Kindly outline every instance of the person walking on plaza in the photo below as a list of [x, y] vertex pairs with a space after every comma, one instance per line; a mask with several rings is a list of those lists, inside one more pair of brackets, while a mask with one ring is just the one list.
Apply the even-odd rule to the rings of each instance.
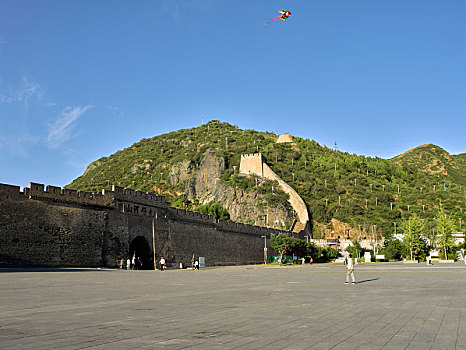
[[165, 267], [165, 260], [162, 256], [161, 258], [160, 261], [160, 267], [161, 271], [163, 271]]
[[127, 262], [126, 269], [129, 270], [130, 270], [131, 266], [131, 262], [129, 258], [128, 257]]
[[141, 269], [142, 265], [142, 262], [139, 256], [136, 261], [135, 267], [137, 271], [138, 270]]
[[350, 276], [351, 278], [351, 283], [354, 284], [355, 284], [354, 270], [354, 266], [352, 256], [353, 255], [349, 254], [346, 261], [346, 265], [345, 269], [347, 270], [346, 273], [346, 280], [345, 284], [349, 284]]

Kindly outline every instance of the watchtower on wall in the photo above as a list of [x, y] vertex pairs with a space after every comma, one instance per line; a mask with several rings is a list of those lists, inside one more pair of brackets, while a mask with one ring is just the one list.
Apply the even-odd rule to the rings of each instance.
[[258, 176], [263, 177], [263, 157], [261, 153], [256, 153], [258, 154], [251, 154], [241, 155], [240, 168], [240, 173], [243, 174], [254, 174]]
[[287, 133], [285, 134], [279, 135], [278, 139], [277, 139], [276, 143], [293, 143], [293, 140], [291, 135]]
[[264, 161], [264, 159], [261, 153], [241, 155], [240, 170], [240, 174], [253, 174], [262, 178], [264, 177], [268, 179], [277, 181], [283, 191], [289, 195], [289, 201], [291, 205], [296, 212], [299, 220], [298, 224], [294, 226], [293, 231], [298, 232], [308, 227], [309, 219], [309, 215], [306, 204], [296, 191], [278, 176], [272, 170]]

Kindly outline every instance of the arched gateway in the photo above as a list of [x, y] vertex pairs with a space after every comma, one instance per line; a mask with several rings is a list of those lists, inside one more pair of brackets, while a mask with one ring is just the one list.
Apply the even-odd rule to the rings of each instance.
[[135, 256], [136, 258], [140, 258], [142, 262], [142, 269], [148, 270], [150, 269], [154, 270], [153, 252], [151, 247], [147, 239], [141, 236], [137, 236], [131, 241], [130, 245], [130, 249], [129, 253], [131, 257]]

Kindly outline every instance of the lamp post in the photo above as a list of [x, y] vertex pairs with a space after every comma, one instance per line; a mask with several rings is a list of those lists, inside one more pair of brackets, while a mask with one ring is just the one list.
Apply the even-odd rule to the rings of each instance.
[[268, 238], [264, 235], [262, 235], [261, 238], [264, 238], [264, 264], [267, 264], [268, 257], [267, 253], [266, 238]]
[[155, 244], [155, 222], [157, 219], [157, 211], [155, 214], [155, 218], [153, 218], [152, 223], [152, 235], [153, 241], [152, 239], [153, 249], [153, 259], [154, 271], [156, 271], [156, 261]]

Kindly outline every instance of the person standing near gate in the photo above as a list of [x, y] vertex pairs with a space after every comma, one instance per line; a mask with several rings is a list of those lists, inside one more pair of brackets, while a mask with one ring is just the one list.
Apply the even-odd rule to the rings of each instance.
[[346, 273], [346, 280], [345, 284], [349, 284], [350, 276], [351, 278], [351, 283], [354, 284], [355, 284], [354, 270], [354, 265], [353, 261], [352, 256], [350, 253], [347, 258], [347, 261], [345, 269], [347, 270]]
[[163, 271], [165, 267], [165, 260], [162, 256], [161, 258], [160, 261], [160, 267], [161, 271]]

